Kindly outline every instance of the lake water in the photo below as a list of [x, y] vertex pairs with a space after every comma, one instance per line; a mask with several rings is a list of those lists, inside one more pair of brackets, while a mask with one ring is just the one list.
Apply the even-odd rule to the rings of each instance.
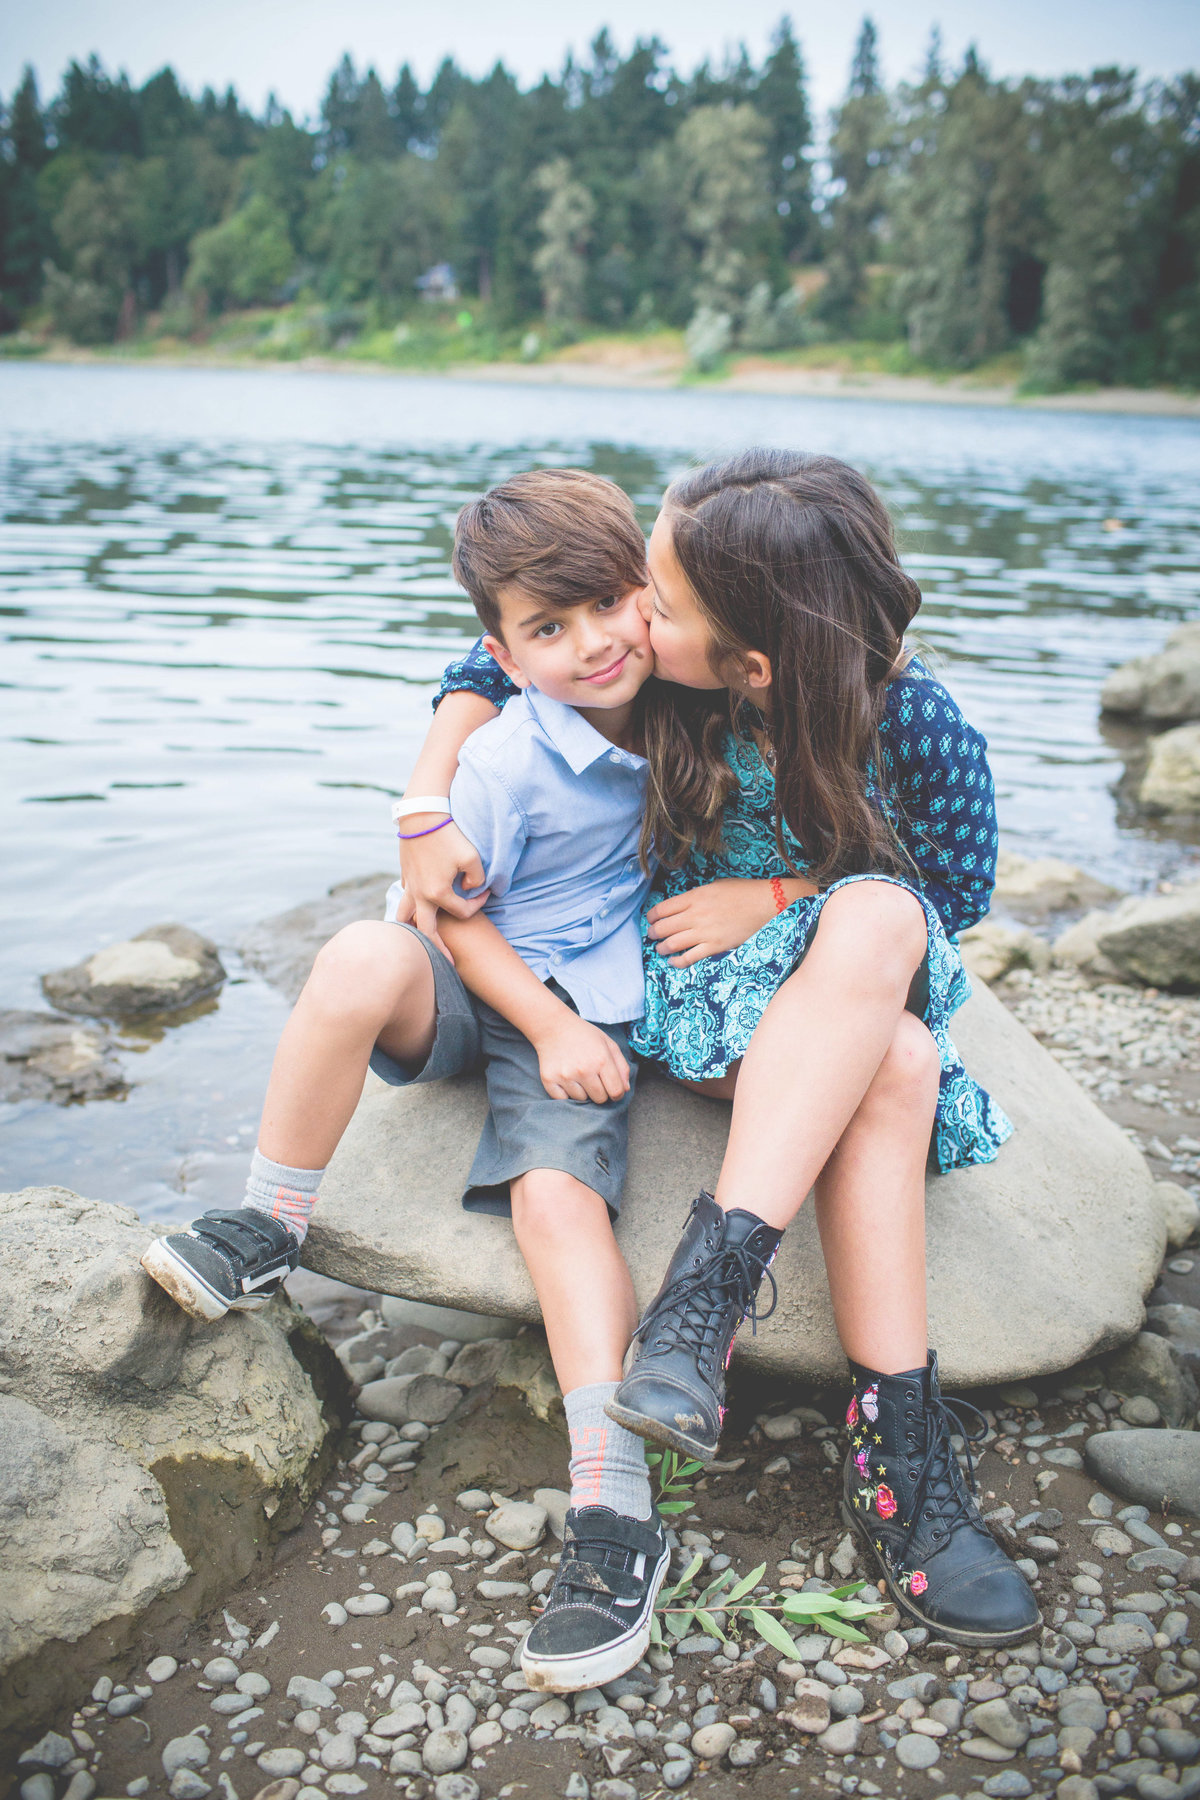
[[[586, 390], [351, 374], [0, 366], [0, 608], [3, 614], [0, 1007], [39, 1007], [38, 976], [157, 921], [179, 919], [229, 946], [248, 923], [395, 859], [387, 799], [405, 783], [441, 666], [475, 636], [474, 615], [448, 574], [453, 517], [467, 496], [533, 461], [585, 464], [617, 479], [635, 498], [648, 528], [665, 483], [689, 462], [754, 442], [828, 450], [866, 468], [896, 513], [905, 560], [926, 594], [919, 633], [966, 712], [989, 736], [1006, 843], [1028, 853], [1057, 853], [1132, 891], [1195, 861], [1197, 852], [1120, 814], [1112, 790], [1122, 762], [1098, 725], [1098, 686], [1116, 663], [1157, 648], [1172, 625], [1200, 611], [1200, 427], [1189, 421], [675, 391]], [[83, 1108], [7, 1107], [0, 1121], [0, 1173], [6, 1186], [50, 1180], [166, 1218], [236, 1197], [284, 1004], [229, 957], [233, 978], [210, 1013], [163, 1033], [128, 1037], [129, 1098]]]

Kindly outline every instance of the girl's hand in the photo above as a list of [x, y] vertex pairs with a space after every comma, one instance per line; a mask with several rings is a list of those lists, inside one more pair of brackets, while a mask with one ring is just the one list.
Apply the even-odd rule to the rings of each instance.
[[[411, 922], [454, 962], [436, 927], [439, 909], [457, 918], [468, 918], [478, 912], [488, 898], [488, 889], [467, 900], [454, 890], [455, 879], [461, 876], [464, 888], [480, 887], [485, 876], [477, 851], [454, 823], [424, 836], [399, 841], [400, 866], [405, 895], [396, 917], [402, 922]], [[415, 833], [438, 823], [438, 815], [412, 815], [402, 821], [404, 830]]]
[[599, 1026], [580, 1018], [564, 1005], [561, 1014], [550, 1027], [532, 1040], [538, 1055], [540, 1077], [547, 1093], [552, 1099], [591, 1100], [597, 1103], [620, 1099], [629, 1089], [629, 1066], [614, 1042]]
[[[666, 956], [674, 967], [684, 968], [710, 956], [725, 954], [745, 942], [777, 914], [776, 897], [770, 880], [732, 878], [715, 881], [658, 903], [647, 914], [648, 929], [660, 955]], [[791, 876], [781, 883], [789, 903], [817, 892], [813, 883]]]

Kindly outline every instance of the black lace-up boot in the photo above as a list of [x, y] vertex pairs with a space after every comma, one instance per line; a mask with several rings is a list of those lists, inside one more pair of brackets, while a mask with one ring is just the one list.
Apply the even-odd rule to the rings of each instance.
[[715, 1456], [724, 1416], [725, 1372], [736, 1333], [748, 1313], [757, 1325], [756, 1297], [764, 1274], [771, 1285], [772, 1303], [764, 1318], [771, 1316], [778, 1295], [768, 1270], [783, 1235], [746, 1210], [725, 1211], [704, 1191], [694, 1203], [662, 1287], [634, 1333], [636, 1357], [606, 1410], [611, 1418], [645, 1438], [706, 1462]]
[[[844, 1474], [842, 1514], [870, 1550], [896, 1603], [941, 1637], [969, 1646], [999, 1648], [1026, 1639], [1041, 1623], [1036, 1599], [1026, 1580], [991, 1535], [978, 1510], [970, 1445], [987, 1431], [981, 1413], [965, 1401], [944, 1402], [939, 1391], [936, 1353], [930, 1352], [928, 1368], [886, 1376], [851, 1364], [855, 1389], [846, 1414], [850, 1443]], [[961, 1433], [967, 1445], [969, 1487], [950, 1442], [953, 1433]], [[983, 1429], [970, 1433], [957, 1413], [973, 1412]]]

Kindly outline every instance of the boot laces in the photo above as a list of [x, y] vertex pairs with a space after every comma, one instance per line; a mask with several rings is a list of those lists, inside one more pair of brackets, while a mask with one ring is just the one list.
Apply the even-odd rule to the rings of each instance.
[[[647, 1311], [632, 1335], [645, 1341], [652, 1326], [664, 1335], [670, 1347], [682, 1346], [699, 1356], [714, 1349], [728, 1309], [736, 1309], [739, 1322], [749, 1315], [754, 1336], [759, 1318], [768, 1319], [774, 1312], [778, 1299], [777, 1285], [770, 1269], [770, 1256], [764, 1257], [743, 1244], [722, 1246], [702, 1267], [678, 1278]], [[765, 1312], [758, 1311], [758, 1289], [764, 1275], [771, 1287], [771, 1303]]]
[[[912, 1518], [897, 1555], [904, 1558], [917, 1532], [926, 1502], [935, 1502], [943, 1522], [950, 1528], [964, 1524], [989, 1536], [975, 1504], [977, 1485], [971, 1445], [981, 1443], [988, 1431], [987, 1421], [978, 1408], [964, 1400], [948, 1400], [934, 1393], [925, 1404], [925, 1450], [912, 1499]], [[957, 1432], [963, 1436], [967, 1468], [965, 1483], [950, 1437]], [[969, 1431], [963, 1413], [974, 1414], [978, 1427]]]

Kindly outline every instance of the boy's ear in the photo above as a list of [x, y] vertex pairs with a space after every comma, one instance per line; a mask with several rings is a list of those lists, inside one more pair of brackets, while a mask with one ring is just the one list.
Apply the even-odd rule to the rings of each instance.
[[530, 680], [517, 666], [502, 640], [490, 634], [485, 634], [482, 640], [484, 646], [508, 677], [518, 688], [523, 689], [531, 685]]

